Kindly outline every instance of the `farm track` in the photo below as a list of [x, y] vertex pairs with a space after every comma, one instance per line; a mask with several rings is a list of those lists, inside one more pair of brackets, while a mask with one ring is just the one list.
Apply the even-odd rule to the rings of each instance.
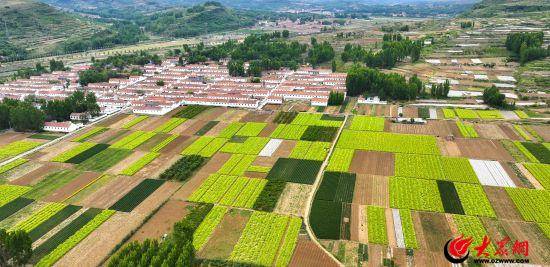
[[331, 257], [335, 261], [339, 263], [342, 267], [344, 265], [339, 261], [328, 251], [322, 246], [312, 230], [309, 219], [310, 214], [314, 198], [315, 195], [322, 181], [323, 171], [325, 169], [334, 150], [338, 140], [345, 126], [348, 119], [349, 114], [346, 114], [344, 120], [339, 128], [335, 139], [331, 145], [330, 149], [325, 159], [322, 164], [315, 181], [313, 185], [313, 190], [311, 190], [310, 194], [307, 201], [307, 207], [304, 214], [304, 223], [306, 227], [307, 232], [313, 242], [323, 251]]

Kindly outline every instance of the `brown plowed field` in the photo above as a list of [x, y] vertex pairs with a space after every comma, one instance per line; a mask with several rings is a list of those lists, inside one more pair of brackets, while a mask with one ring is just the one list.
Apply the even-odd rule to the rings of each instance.
[[81, 143], [71, 142], [61, 142], [51, 146], [43, 149], [40, 151], [46, 153], [37, 160], [44, 161], [50, 161], [51, 159], [64, 152], [70, 150], [75, 147], [79, 145]]
[[513, 243], [516, 239], [520, 242], [525, 241], [529, 241], [529, 252], [528, 257], [530, 261], [529, 264], [540, 264], [547, 267], [550, 263], [550, 250], [547, 248], [550, 248], [550, 239], [545, 236], [540, 229], [535, 223], [525, 222], [500, 221], [501, 225], [505, 229], [506, 233], [509, 233], [512, 238]]
[[503, 132], [501, 128], [497, 125], [493, 124], [479, 124], [479, 123], [474, 125], [475, 130], [476, 130], [481, 138], [492, 139], [508, 139], [508, 137], [505, 132]]
[[[193, 123], [189, 125], [187, 124], [185, 125], [189, 127], [183, 128], [177, 128], [172, 131], [174, 133], [175, 133], [186, 136], [192, 136], [205, 125], [209, 122], [208, 121], [198, 120], [193, 120]], [[182, 131], [178, 132], [177, 133], [176, 129]]]
[[251, 165], [254, 166], [258, 166], [271, 167], [276, 163], [277, 159], [276, 157], [266, 157], [258, 156], [255, 160]]
[[107, 209], [143, 180], [142, 178], [136, 177], [118, 176], [107, 184], [81, 201], [77, 202], [76, 205], [88, 207], [94, 207], [98, 208]]
[[395, 232], [393, 217], [392, 209], [388, 208], [385, 209], [386, 225], [387, 232], [388, 244], [389, 246], [394, 248], [397, 247], [397, 243], [396, 239]]
[[76, 192], [82, 188], [89, 184], [94, 180], [101, 174], [92, 172], [85, 172], [64, 186], [56, 190], [51, 194], [48, 197], [44, 198], [44, 201], [51, 202], [61, 202], [70, 197]]
[[135, 150], [144, 151], [149, 151], [165, 139], [171, 135], [163, 133], [158, 133], [148, 140], [142, 144], [138, 146]]
[[424, 235], [428, 249], [435, 252], [441, 252], [441, 250], [444, 246], [448, 239], [452, 237], [452, 233], [449, 227], [446, 219], [444, 214], [439, 213], [427, 212], [419, 212], [420, 216], [421, 223]]
[[223, 107], [215, 107], [217, 108], [212, 108], [203, 112], [194, 118], [194, 119], [198, 120], [207, 121], [219, 120], [218, 117], [219, 117], [230, 109]]
[[0, 145], [4, 145], [17, 141], [25, 139], [28, 136], [30, 136], [30, 134], [19, 133], [15, 132], [5, 132], [7, 133], [0, 134]]
[[200, 258], [204, 258], [218, 260], [228, 259], [235, 245], [238, 241], [249, 219], [251, 212], [244, 210], [233, 209], [228, 212], [214, 231], [208, 241], [197, 255]]
[[350, 240], [352, 241], [361, 242], [361, 227], [363, 218], [362, 218], [360, 210], [362, 206], [357, 204], [352, 204], [351, 207], [351, 213], [350, 234]]
[[508, 138], [508, 139], [515, 140], [521, 140], [520, 136], [509, 126], [511, 125], [506, 125], [500, 124], [499, 127], [505, 134]]
[[502, 162], [499, 162], [503, 168], [512, 180], [516, 186], [520, 187], [527, 188], [527, 187], [524, 182], [521, 181], [517, 174], [507, 162], [500, 161]]
[[453, 121], [436, 120], [430, 120], [425, 124], [410, 124], [392, 123], [388, 123], [389, 127], [386, 130], [397, 133], [414, 134], [433, 135], [441, 137], [445, 137], [449, 135], [460, 136], [460, 132], [457, 126]]
[[427, 250], [428, 248], [426, 242], [425, 236], [423, 230], [420, 215], [420, 213], [416, 211], [411, 211], [411, 216], [413, 223], [414, 230], [418, 245], [419, 249], [423, 250]]
[[148, 238], [153, 239], [159, 240], [164, 234], [168, 234], [172, 231], [174, 223], [178, 222], [188, 214], [188, 208], [187, 210], [188, 203], [186, 202], [175, 200], [168, 200], [149, 220], [136, 231], [128, 241], [128, 242], [137, 241], [141, 242]]
[[458, 138], [455, 141], [460, 149], [461, 153], [464, 157], [478, 159], [490, 160], [509, 161], [513, 161], [513, 159], [504, 148], [498, 140], [474, 139], [462, 139]]
[[[108, 126], [107, 127], [116, 129], [120, 129], [127, 123], [139, 116], [137, 116], [132, 114], [130, 115], [126, 115], [125, 117], [118, 120], [112, 123]], [[144, 123], [144, 121], [140, 122], [140, 123]], [[139, 125], [139, 123], [137, 124]]]
[[241, 122], [266, 122], [270, 115], [270, 113], [266, 113], [250, 112], [241, 118]]
[[444, 254], [440, 251], [435, 252], [423, 250], [415, 250], [414, 252], [414, 256], [413, 260], [414, 262], [414, 266], [427, 266], [450, 267], [451, 263], [447, 260], [445, 259]]
[[523, 219], [517, 210], [515, 205], [508, 195], [506, 191], [502, 188], [498, 187], [487, 186], [483, 186], [485, 192], [498, 218], [508, 220], [521, 221]]
[[213, 127], [207, 132], [203, 135], [210, 136], [218, 136], [229, 124], [229, 123], [221, 121]]
[[372, 205], [384, 207], [389, 207], [389, 177], [362, 174], [358, 174], [356, 178], [355, 188], [353, 198], [353, 204]]
[[49, 162], [45, 162], [42, 166], [11, 182], [11, 184], [18, 185], [34, 185], [40, 181], [44, 178], [50, 173], [67, 168], [70, 164], [57, 163]]
[[161, 152], [162, 154], [171, 155], [179, 155], [183, 150], [186, 147], [195, 141], [198, 137], [196, 136], [179, 136], [162, 149]]
[[113, 116], [97, 124], [99, 125], [97, 126], [113, 128], [112, 127], [112, 125], [122, 120], [126, 119], [129, 115], [130, 114], [119, 114], [114, 116]]
[[170, 117], [162, 116], [160, 117], [150, 117], [147, 119], [139, 123], [132, 127], [132, 130], [151, 131], [152, 131], [166, 122], [170, 120]]
[[178, 182], [168, 181], [163, 184], [155, 191], [135, 208], [131, 213], [134, 214], [140, 214], [144, 216], [148, 216], [151, 212], [155, 210], [168, 200], [173, 194], [181, 188], [182, 184]]
[[162, 154], [135, 174], [133, 175], [136, 176], [148, 178], [154, 178], [159, 176], [163, 172], [167, 169], [179, 159], [182, 157], [179, 155], [174, 155]]
[[272, 157], [278, 158], [280, 157], [285, 158], [289, 156], [296, 144], [296, 141], [292, 140], [283, 140], [283, 141], [277, 149], [272, 155]]
[[350, 172], [361, 174], [368, 174], [384, 176], [394, 176], [394, 157], [393, 153], [370, 151], [356, 150], [349, 168]]
[[262, 130], [258, 136], [263, 137], [269, 137], [272, 133], [277, 127], [278, 125], [274, 123], [268, 123], [268, 125]]
[[304, 266], [327, 266], [340, 266], [331, 257], [327, 255], [325, 251], [320, 248], [312, 241], [299, 238], [291, 261], [289, 266], [303, 267]]
[[546, 142], [550, 142], [550, 128], [549, 126], [539, 125], [532, 125], [531, 128], [535, 130], [544, 140]]
[[461, 157], [462, 155], [460, 151], [460, 149], [456, 143], [452, 141], [448, 141], [443, 138], [437, 138], [438, 146], [440, 150], [442, 155], [446, 156], [455, 157]]

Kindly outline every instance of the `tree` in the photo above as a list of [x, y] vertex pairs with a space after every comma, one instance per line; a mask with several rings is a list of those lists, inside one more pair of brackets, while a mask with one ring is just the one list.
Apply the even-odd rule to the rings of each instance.
[[337, 68], [337, 65], [335, 60], [332, 61], [332, 67], [331, 65], [332, 69], [332, 72], [336, 72]]
[[289, 38], [290, 33], [289, 32], [288, 30], [283, 30], [282, 33], [282, 37], [285, 38]]
[[20, 230], [10, 232], [6, 232], [4, 229], [0, 229], [0, 266], [21, 266], [27, 264], [30, 259], [32, 255], [32, 241], [28, 234], [24, 231]]
[[361, 94], [366, 90], [367, 82], [367, 76], [366, 78], [367, 69], [357, 64], [356, 64], [348, 71], [346, 79], [346, 85], [347, 91], [349, 96], [357, 96]]
[[49, 61], [50, 71], [61, 71], [65, 70], [64, 63], [61, 61], [57, 61], [54, 59], [53, 59]]
[[85, 103], [86, 111], [87, 112], [92, 116], [98, 116], [100, 111], [100, 108], [98, 104], [97, 103], [97, 99], [94, 93], [92, 92], [88, 92], [86, 95], [85, 99]]
[[484, 103], [492, 107], [499, 108], [504, 108], [508, 105], [505, 101], [505, 95], [500, 93], [499, 89], [495, 86], [493, 85], [492, 87], [484, 89], [483, 95], [483, 99]]
[[156, 83], [157, 86], [164, 86], [165, 84], [166, 83], [162, 80], [158, 80]]
[[11, 125], [15, 131], [41, 131], [43, 128], [45, 120], [45, 114], [40, 110], [36, 108], [30, 104], [23, 102], [21, 104], [14, 108], [10, 110], [10, 119]]
[[244, 62], [241, 60], [230, 60], [228, 64], [228, 70], [230, 75], [233, 76], [245, 76]]
[[4, 104], [0, 104], [0, 130], [6, 129], [10, 128], [10, 119], [9, 121], [10, 108], [8, 105]]
[[261, 76], [262, 71], [262, 67], [259, 61], [255, 60], [250, 62], [247, 72], [248, 76], [259, 77]]
[[344, 101], [344, 93], [340, 92], [330, 92], [328, 103], [329, 106], [336, 106], [341, 105]]
[[48, 120], [65, 121], [70, 119], [70, 114], [72, 113], [72, 109], [69, 105], [67, 101], [63, 100], [49, 100], [43, 108]]

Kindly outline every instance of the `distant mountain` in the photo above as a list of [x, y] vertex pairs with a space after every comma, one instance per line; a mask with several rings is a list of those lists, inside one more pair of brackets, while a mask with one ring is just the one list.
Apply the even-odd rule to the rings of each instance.
[[546, 0], [482, 0], [482, 1], [474, 5], [470, 11], [467, 12], [462, 16], [467, 17], [494, 17], [498, 16], [505, 17], [548, 17], [548, 12], [550, 12], [550, 1]]
[[0, 3], [0, 57], [13, 57], [30, 53], [43, 53], [52, 51], [58, 44], [70, 36], [75, 37], [89, 35], [100, 30], [105, 27], [88, 19], [77, 15], [62, 11], [49, 5], [32, 0], [2, 0]]

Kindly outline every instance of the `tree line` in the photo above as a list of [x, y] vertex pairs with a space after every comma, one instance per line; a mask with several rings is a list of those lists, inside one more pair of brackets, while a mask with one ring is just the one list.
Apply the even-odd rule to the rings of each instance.
[[508, 34], [505, 43], [507, 50], [513, 53], [515, 58], [522, 64], [535, 60], [544, 58], [550, 55], [550, 45], [546, 48], [542, 47], [544, 39], [544, 32], [521, 32], [519, 33], [512, 33]]
[[367, 51], [362, 46], [358, 45], [346, 44], [341, 57], [344, 62], [354, 61], [352, 62], [364, 62], [368, 67], [375, 68], [380, 68], [391, 69], [399, 62], [404, 60], [408, 57], [410, 57], [411, 62], [415, 62], [419, 60], [423, 44], [422, 40], [412, 41], [406, 37], [404, 40], [401, 34], [384, 34], [383, 39], [382, 48], [380, 51], [374, 52], [371, 50]]
[[98, 116], [100, 109], [97, 104], [95, 95], [91, 93], [84, 94], [82, 91], [76, 91], [68, 97], [63, 100], [51, 100], [47, 101], [43, 99], [38, 99], [33, 96], [29, 96], [22, 101], [6, 98], [0, 103], [0, 130], [9, 129], [11, 128], [16, 131], [23, 132], [37, 132], [42, 130], [46, 121], [66, 121], [70, 119], [70, 114], [74, 112], [82, 113], [83, 112], [88, 112], [93, 116]]
[[20, 230], [7, 232], [6, 230], [0, 228], [0, 266], [25, 266], [32, 257], [32, 241], [28, 234], [24, 231]]

